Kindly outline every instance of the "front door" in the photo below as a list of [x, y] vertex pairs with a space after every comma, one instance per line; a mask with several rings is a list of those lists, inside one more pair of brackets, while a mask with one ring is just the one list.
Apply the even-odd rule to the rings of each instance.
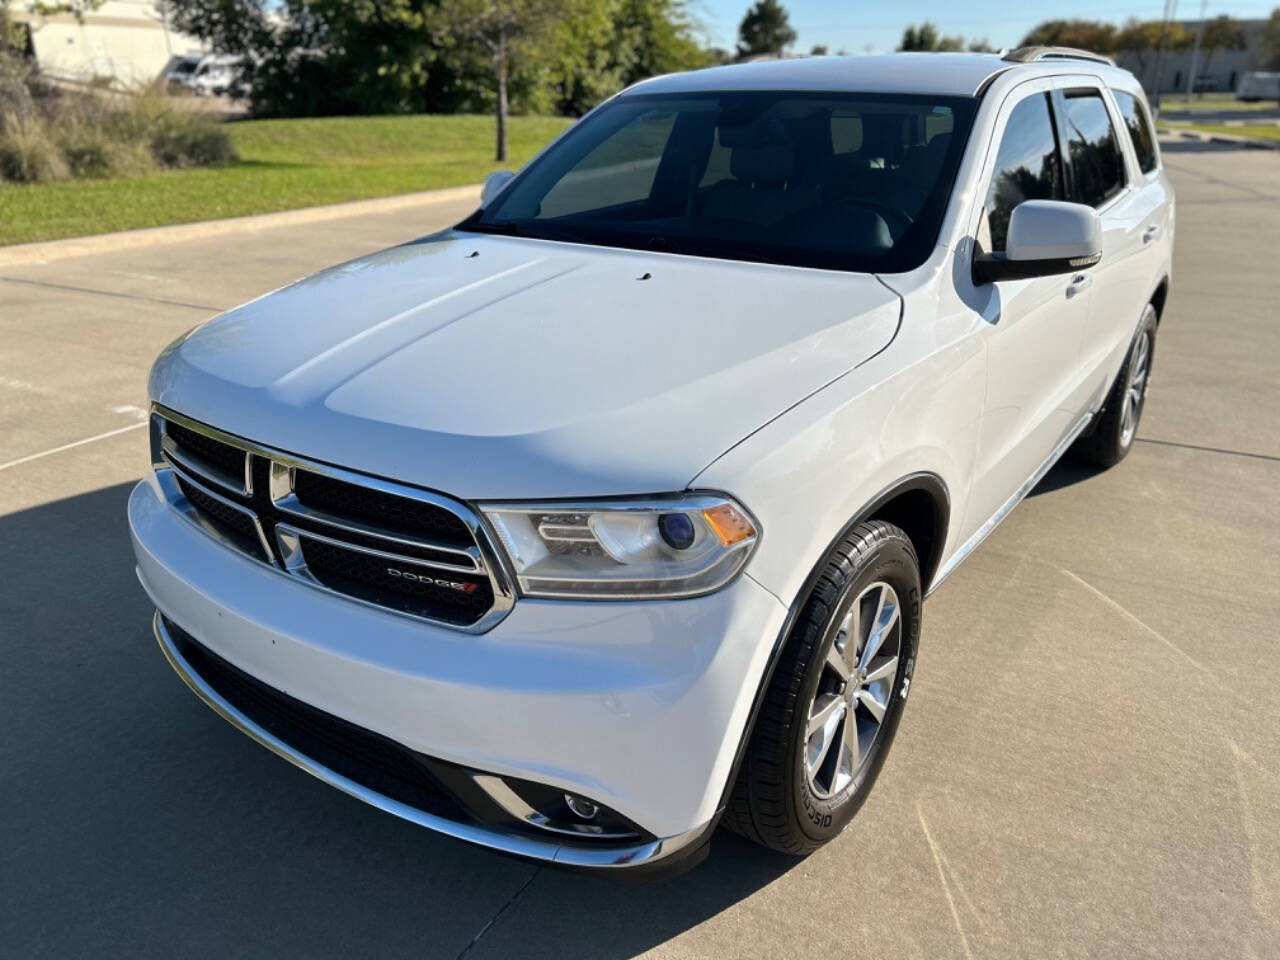
[[[1088, 320], [1091, 278], [1084, 273], [997, 282], [975, 290], [986, 325], [984, 333], [988, 359], [988, 378], [974, 482], [968, 501], [965, 528], [972, 534], [1024, 485], [1071, 431], [1088, 399], [1079, 361], [1084, 327]], [[1020, 87], [1006, 100], [996, 125], [994, 160], [989, 155], [984, 204], [975, 232], [978, 252], [1003, 252], [1012, 211], [1022, 201], [1036, 199], [1067, 199], [1063, 164], [1055, 125], [1050, 81], [1037, 81]]]

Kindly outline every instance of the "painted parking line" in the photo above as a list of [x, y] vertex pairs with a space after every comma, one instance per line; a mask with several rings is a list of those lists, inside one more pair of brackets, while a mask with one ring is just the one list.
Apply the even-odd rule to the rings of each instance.
[[33, 454], [16, 459], [0, 465], [0, 471], [52, 455], [147, 426], [147, 422], [143, 421], [120, 428]]

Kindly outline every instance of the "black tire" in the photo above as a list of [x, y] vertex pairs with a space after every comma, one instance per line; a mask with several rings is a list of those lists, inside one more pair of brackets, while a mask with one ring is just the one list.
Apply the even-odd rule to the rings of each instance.
[[[730, 829], [771, 849], [798, 855], [808, 854], [837, 835], [860, 808], [876, 780], [896, 732], [916, 658], [921, 620], [922, 593], [918, 560], [910, 539], [900, 528], [880, 520], [860, 523], [831, 550], [788, 636], [754, 726], [723, 821]], [[898, 602], [897, 663], [878, 730], [848, 783], [824, 799], [812, 787], [806, 763], [807, 727], [819, 691], [839, 682], [827, 660], [847, 614], [866, 590], [879, 590], [882, 583], [890, 586]]]
[[[1072, 455], [1079, 460], [1103, 468], [1111, 467], [1126, 457], [1132, 447], [1145, 404], [1154, 354], [1158, 319], [1154, 306], [1148, 304], [1126, 355], [1125, 360], [1091, 429], [1077, 441], [1072, 450]], [[1131, 380], [1138, 362], [1142, 362], [1141, 381], [1137, 388], [1136, 404], [1131, 394], [1128, 406], [1125, 398], [1132, 388]], [[1133, 408], [1132, 425], [1126, 426], [1126, 412]]]

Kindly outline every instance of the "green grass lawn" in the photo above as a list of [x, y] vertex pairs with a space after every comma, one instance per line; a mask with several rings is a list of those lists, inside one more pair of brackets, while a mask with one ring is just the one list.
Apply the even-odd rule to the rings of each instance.
[[1232, 94], [1216, 94], [1198, 95], [1188, 102], [1184, 95], [1172, 94], [1163, 94], [1161, 104], [1162, 112], [1169, 113], [1195, 112], [1254, 111], [1277, 110], [1277, 104], [1274, 98], [1251, 102], [1240, 101]]
[[[0, 245], [38, 241], [276, 211], [474, 183], [499, 166], [493, 162], [494, 119], [488, 116], [391, 116], [375, 117], [243, 121], [228, 125], [241, 160], [231, 166], [172, 171], [130, 179], [74, 181], [27, 186], [0, 183]], [[516, 117], [509, 124], [511, 169], [523, 163], [571, 121], [557, 117]]]
[[1174, 130], [1187, 130], [1210, 134], [1216, 134], [1270, 141], [1280, 141], [1280, 125], [1272, 124], [1247, 124], [1239, 125], [1205, 124], [1164, 121], [1160, 124]]

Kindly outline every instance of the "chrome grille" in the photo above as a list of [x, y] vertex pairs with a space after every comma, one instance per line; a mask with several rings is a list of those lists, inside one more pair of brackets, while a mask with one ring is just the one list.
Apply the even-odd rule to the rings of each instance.
[[514, 594], [477, 515], [464, 504], [436, 493], [307, 460], [224, 433], [157, 406], [151, 421], [153, 460], [162, 489], [178, 511], [221, 543], [303, 582], [350, 599], [471, 632], [487, 630], [511, 609]]

